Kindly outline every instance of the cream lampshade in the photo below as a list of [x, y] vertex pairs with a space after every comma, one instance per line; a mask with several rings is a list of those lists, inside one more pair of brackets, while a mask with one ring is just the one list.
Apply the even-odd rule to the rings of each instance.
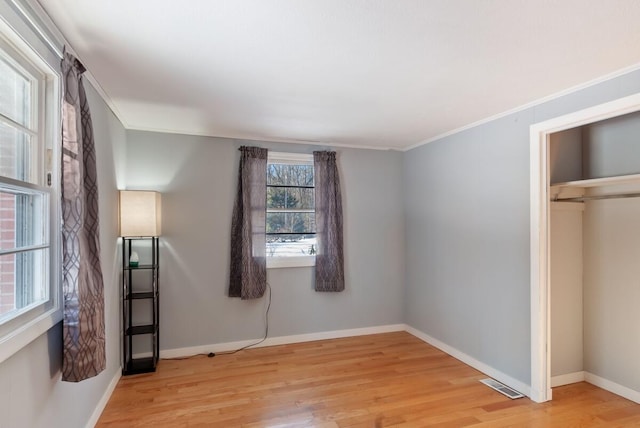
[[120, 236], [127, 237], [152, 237], [161, 235], [161, 194], [154, 191], [141, 191], [121, 190], [120, 195]]

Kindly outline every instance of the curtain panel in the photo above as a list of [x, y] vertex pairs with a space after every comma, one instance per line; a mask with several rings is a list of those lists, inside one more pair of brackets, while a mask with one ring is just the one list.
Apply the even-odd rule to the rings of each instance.
[[336, 292], [344, 290], [345, 285], [344, 278], [343, 222], [342, 206], [340, 184], [336, 159], [336, 152], [322, 151], [314, 151], [315, 208], [317, 249], [315, 271], [315, 291], [321, 291]]
[[266, 258], [266, 228], [265, 224], [266, 216], [266, 193], [267, 149], [243, 146], [239, 149], [241, 153], [238, 180], [238, 187], [233, 211], [231, 231], [231, 248], [229, 297], [239, 297], [244, 300], [262, 297], [265, 291], [267, 281]]
[[103, 281], [100, 257], [97, 173], [92, 123], [82, 79], [85, 68], [75, 57], [65, 52], [61, 65], [63, 79], [62, 128], [62, 180], [61, 197], [62, 227], [63, 277], [63, 358], [62, 381], [78, 382], [95, 376], [105, 369], [106, 361], [105, 348], [104, 300]]

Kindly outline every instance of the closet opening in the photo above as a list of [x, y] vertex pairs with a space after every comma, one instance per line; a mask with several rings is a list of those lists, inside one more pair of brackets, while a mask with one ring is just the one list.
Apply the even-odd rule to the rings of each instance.
[[531, 399], [540, 403], [552, 399], [552, 387], [580, 381], [586, 381], [640, 403], [640, 371], [634, 363], [640, 359], [640, 312], [634, 308], [640, 305], [640, 144], [636, 141], [640, 131], [640, 93], [531, 126], [531, 200]]

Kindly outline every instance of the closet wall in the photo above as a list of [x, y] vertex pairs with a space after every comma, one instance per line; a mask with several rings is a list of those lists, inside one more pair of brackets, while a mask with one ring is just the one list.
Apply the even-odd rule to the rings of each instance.
[[[584, 371], [583, 356], [584, 352], [583, 339], [583, 218], [584, 204], [578, 203], [551, 203], [550, 226], [550, 240], [551, 262], [550, 267], [551, 287], [550, 292], [551, 332], [550, 336], [551, 346], [551, 377], [562, 383], [567, 382], [556, 377], [561, 376], [570, 376]], [[565, 182], [583, 179], [583, 155], [582, 128], [576, 128], [551, 135], [549, 151], [550, 155], [550, 171], [551, 183]]]
[[583, 204], [577, 203], [552, 203], [551, 209], [550, 236], [550, 244], [553, 261], [550, 266], [551, 286], [550, 294], [551, 304], [551, 377], [565, 376], [584, 371], [583, 316]]
[[[584, 211], [572, 208], [570, 203], [552, 203], [551, 216], [551, 373], [552, 379], [564, 376], [565, 381], [578, 380], [581, 373], [589, 380], [614, 384], [640, 392], [640, 310], [640, 198], [591, 200], [582, 204]], [[550, 162], [552, 183], [582, 179], [606, 177], [640, 173], [640, 113], [634, 113], [553, 135], [551, 139]], [[640, 192], [640, 184], [606, 188], [606, 193], [629, 192]]]
[[[583, 259], [584, 263], [584, 371], [640, 392], [640, 287], [640, 198], [629, 198], [585, 202]], [[583, 129], [583, 173], [590, 178], [640, 173], [640, 113], [635, 113], [588, 126]], [[640, 192], [640, 183], [608, 190], [606, 192]]]

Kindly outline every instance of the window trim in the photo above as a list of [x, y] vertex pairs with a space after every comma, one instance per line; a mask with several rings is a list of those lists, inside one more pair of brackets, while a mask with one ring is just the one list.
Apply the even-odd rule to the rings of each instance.
[[[26, 188], [32, 187], [47, 194], [48, 201], [48, 223], [44, 225], [48, 229], [49, 255], [46, 259], [48, 278], [49, 299], [26, 309], [17, 316], [4, 322], [0, 334], [0, 363], [6, 360], [61, 321], [63, 317], [60, 259], [60, 247], [59, 180], [55, 178], [48, 184], [48, 177], [59, 177], [59, 169], [58, 162], [59, 146], [56, 142], [60, 132], [60, 114], [61, 76], [56, 67], [59, 59], [52, 56], [50, 52], [42, 52], [38, 37], [30, 28], [27, 34], [19, 34], [10, 22], [25, 31], [19, 16], [9, 12], [0, 22], [0, 47], [6, 55], [30, 73], [37, 83], [37, 88], [32, 94], [34, 105], [30, 128], [36, 130], [37, 134], [35, 140], [37, 144], [35, 183], [18, 182], [19, 186]], [[9, 184], [14, 180], [3, 178], [2, 183]]]
[[[267, 265], [267, 269], [280, 268], [313, 267], [316, 263], [316, 255], [306, 255], [308, 256], [281, 257], [266, 256]], [[273, 152], [268, 150], [267, 165], [274, 163], [294, 165], [306, 164], [313, 166], [313, 155], [305, 153]]]

